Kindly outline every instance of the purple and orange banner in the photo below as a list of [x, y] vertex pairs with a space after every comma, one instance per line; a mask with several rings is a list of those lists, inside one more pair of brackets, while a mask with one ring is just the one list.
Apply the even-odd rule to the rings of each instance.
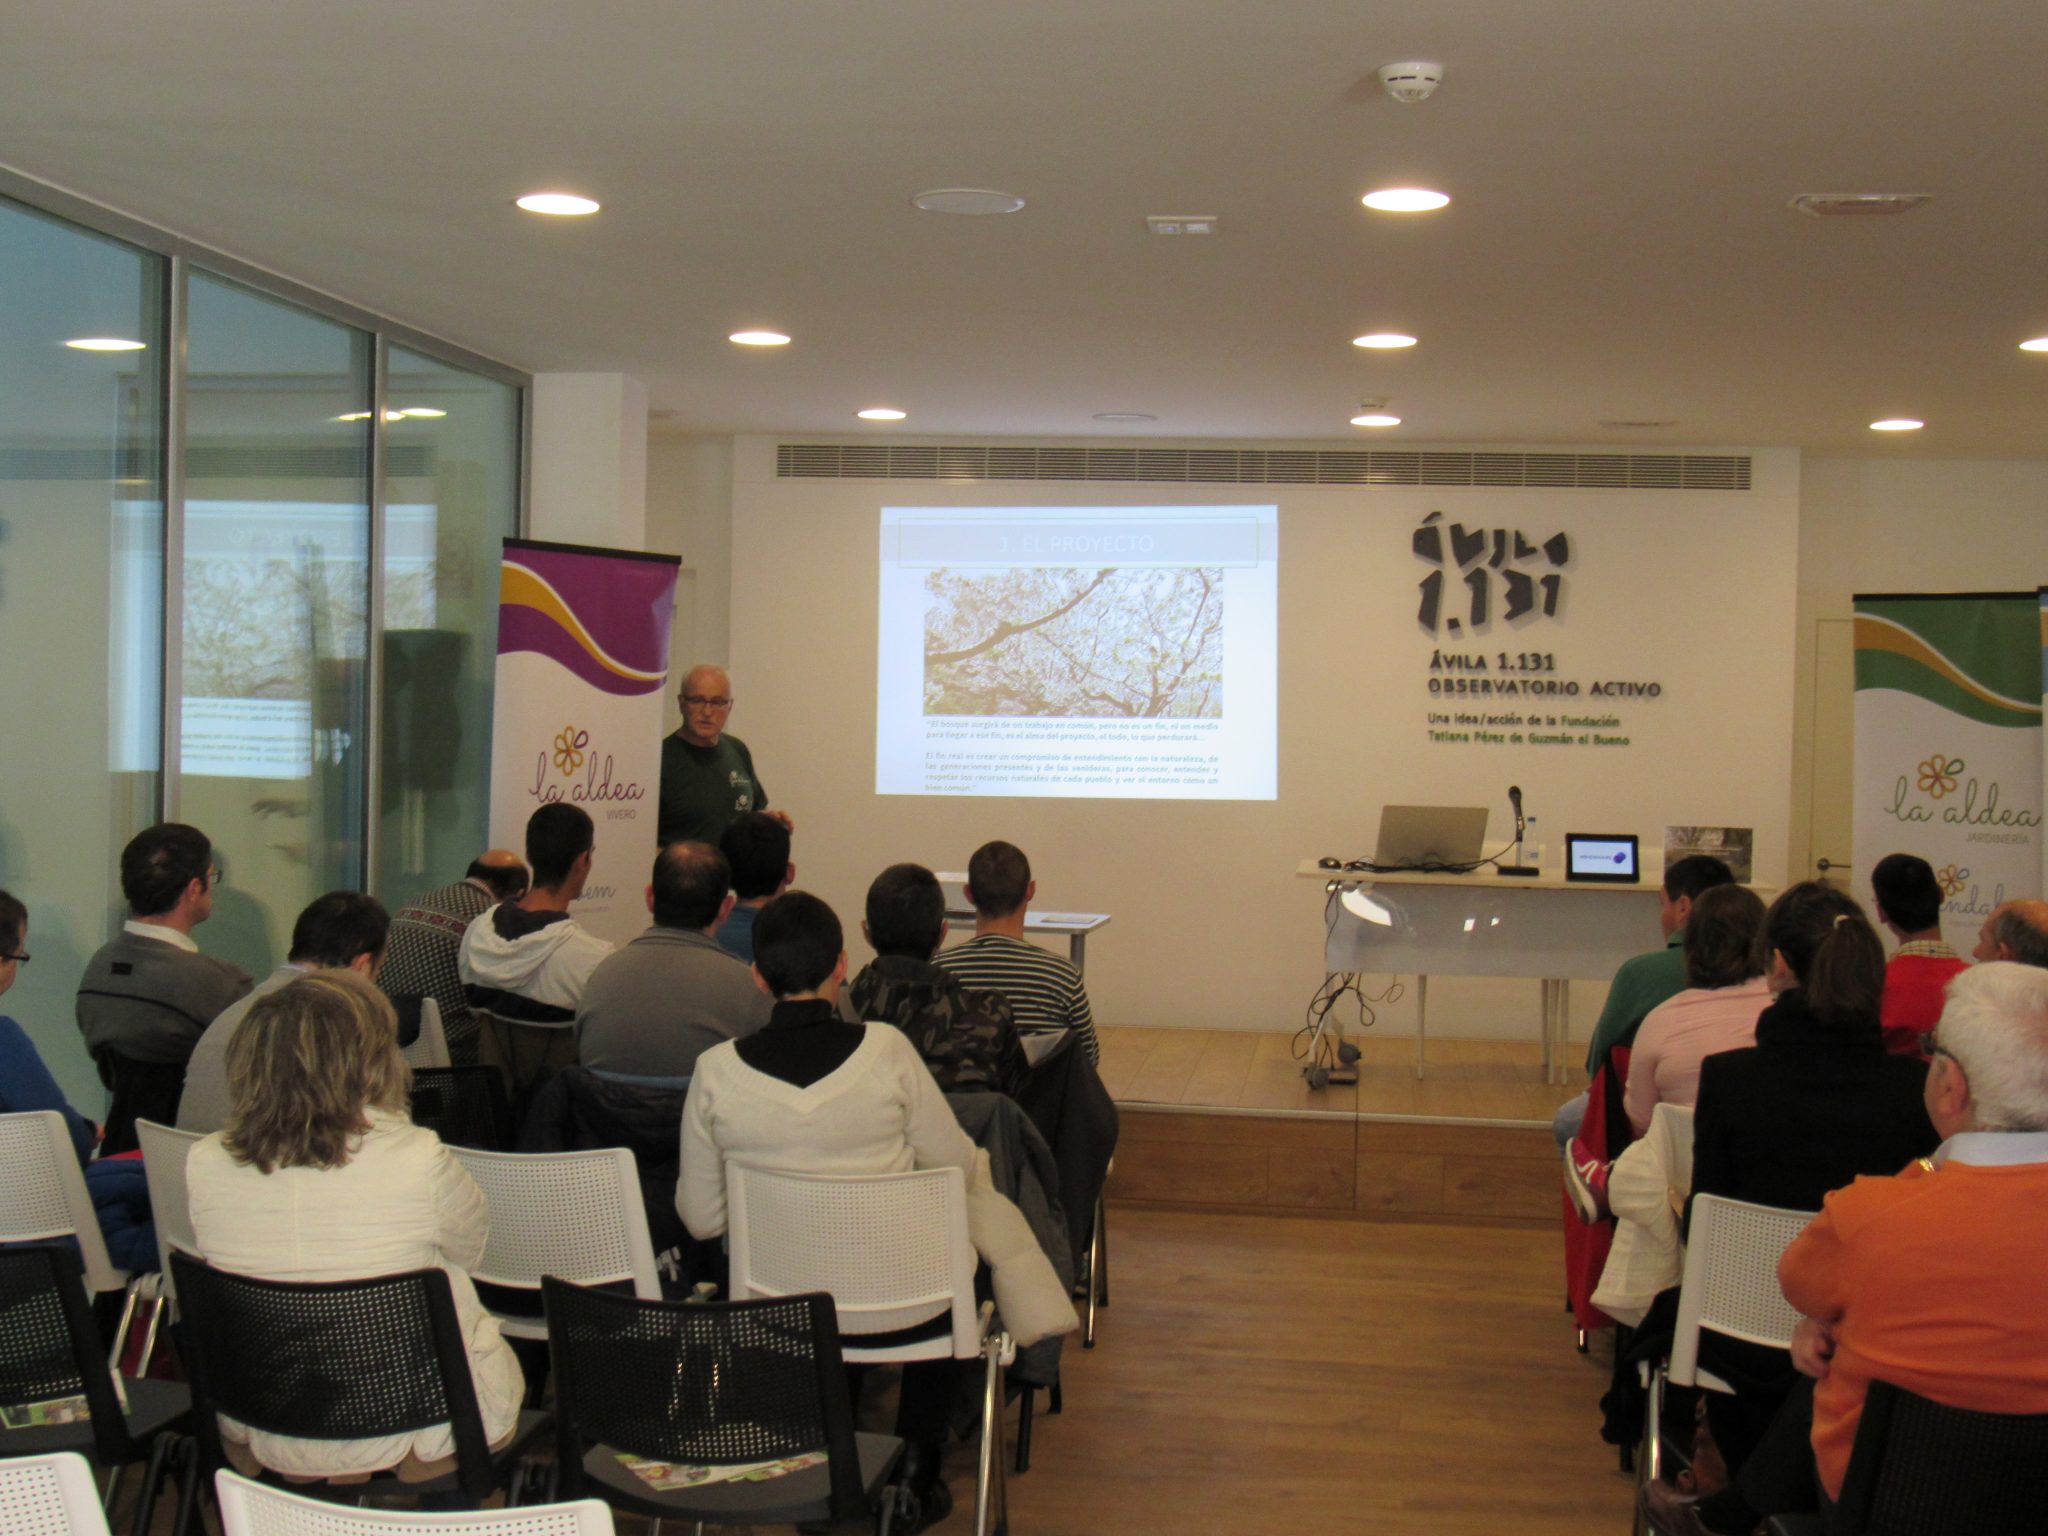
[[592, 875], [573, 913], [586, 928], [619, 944], [642, 932], [648, 921], [643, 895], [655, 842], [663, 703], [679, 558], [672, 556], [507, 539], [502, 560], [493, 735], [491, 837], [494, 845], [522, 849], [526, 822], [541, 804], [564, 802], [580, 805], [597, 824]]

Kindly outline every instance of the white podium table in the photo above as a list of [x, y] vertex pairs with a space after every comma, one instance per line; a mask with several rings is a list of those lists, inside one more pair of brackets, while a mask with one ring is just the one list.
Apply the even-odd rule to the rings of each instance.
[[1536, 978], [1541, 982], [1540, 1023], [1546, 1081], [1562, 1081], [1568, 1044], [1568, 982], [1572, 979], [1609, 979], [1624, 959], [1661, 947], [1659, 884], [1632, 885], [1568, 882], [1559, 876], [1503, 877], [1488, 870], [1468, 875], [1331, 871], [1311, 859], [1298, 865], [1298, 878], [1341, 887], [1326, 946], [1326, 970], [1417, 976], [1418, 1016], [1414, 1070], [1420, 1079], [1425, 1068], [1428, 979], [1433, 975]]
[[[1085, 972], [1085, 951], [1087, 936], [1109, 924], [1110, 914], [1046, 912], [1027, 910], [1025, 928], [1026, 933], [1066, 937], [1069, 944], [1069, 958], [1077, 971]], [[948, 931], [970, 930], [975, 926], [976, 914], [971, 908], [961, 909], [949, 908], [946, 913]]]

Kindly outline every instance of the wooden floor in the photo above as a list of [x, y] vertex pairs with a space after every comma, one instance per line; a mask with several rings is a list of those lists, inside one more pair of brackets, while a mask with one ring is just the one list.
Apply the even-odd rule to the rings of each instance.
[[[1457, 1536], [1590, 1536], [1624, 1529], [1633, 1488], [1597, 1435], [1597, 1403], [1608, 1370], [1602, 1351], [1577, 1356], [1561, 1304], [1561, 1242], [1553, 1232], [1431, 1224], [1395, 1225], [1111, 1208], [1113, 1304], [1101, 1314], [1098, 1349], [1067, 1351], [1065, 1413], [1038, 1421], [1032, 1471], [1009, 1481], [1014, 1536], [1112, 1536], [1117, 1533]], [[960, 1504], [936, 1532], [960, 1536], [972, 1531], [973, 1447], [949, 1450], [946, 1473]], [[646, 1523], [623, 1515], [617, 1528], [638, 1535]], [[169, 1533], [167, 1506], [155, 1530]]]
[[1540, 1047], [1535, 1042], [1433, 1038], [1428, 1041], [1426, 1075], [1419, 1081], [1413, 1071], [1414, 1041], [1409, 1037], [1352, 1036], [1363, 1052], [1359, 1084], [1314, 1090], [1304, 1082], [1297, 1038], [1286, 1033], [1107, 1027], [1100, 1029], [1102, 1078], [1112, 1097], [1122, 1103], [1301, 1114], [1416, 1116], [1548, 1124], [1557, 1107], [1584, 1088], [1583, 1047], [1574, 1046], [1564, 1084], [1543, 1083]]

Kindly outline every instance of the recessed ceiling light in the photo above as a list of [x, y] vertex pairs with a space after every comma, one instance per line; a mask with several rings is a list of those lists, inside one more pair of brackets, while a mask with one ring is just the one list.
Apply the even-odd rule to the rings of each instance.
[[1361, 348], [1374, 349], [1399, 349], [1415, 346], [1418, 342], [1416, 337], [1402, 333], [1384, 332], [1366, 334], [1354, 338], [1353, 345]]
[[373, 413], [366, 410], [347, 413], [331, 418], [337, 422], [352, 422], [369, 420]]
[[1014, 213], [1026, 206], [1024, 197], [996, 190], [965, 188], [942, 188], [917, 194], [911, 200], [913, 205], [923, 211], [970, 216]]
[[406, 413], [401, 410], [385, 410], [382, 416], [383, 421], [387, 423], [396, 423], [405, 419]]
[[1598, 423], [1603, 429], [1639, 431], [1671, 428], [1677, 425], [1677, 419], [1617, 418], [1603, 418]]
[[1898, 417], [1881, 419], [1870, 423], [1870, 430], [1888, 432], [1906, 432], [1920, 430], [1926, 424], [1918, 419]]
[[2019, 349], [2031, 352], [2048, 352], [2048, 336], [2043, 336], [2024, 341], [2019, 344]]
[[734, 344], [753, 347], [774, 347], [788, 345], [791, 339], [787, 334], [766, 330], [744, 330], [729, 334], [728, 340]]
[[1380, 211], [1402, 213], [1435, 211], [1447, 206], [1451, 200], [1448, 195], [1426, 188], [1402, 187], [1379, 189], [1364, 195], [1361, 200], [1364, 206]]
[[438, 419], [446, 417], [449, 412], [439, 408], [420, 406], [400, 408], [398, 414], [403, 417], [425, 419]]
[[1377, 412], [1368, 412], [1350, 418], [1350, 424], [1360, 427], [1373, 428], [1383, 428], [1401, 425], [1401, 418], [1395, 415]]
[[1094, 413], [1092, 419], [1100, 422], [1116, 424], [1143, 424], [1158, 421], [1157, 415], [1139, 412], [1119, 411], [1104, 412]]
[[146, 343], [135, 340], [107, 337], [85, 337], [66, 341], [64, 345], [73, 349], [91, 352], [127, 352], [145, 350]]
[[872, 407], [860, 410], [855, 413], [859, 419], [871, 421], [900, 421], [907, 418], [907, 412], [898, 409], [885, 407]]
[[524, 195], [515, 200], [515, 205], [523, 210], [538, 214], [562, 217], [588, 216], [599, 211], [601, 206], [597, 201], [575, 194], [560, 192], [537, 192]]

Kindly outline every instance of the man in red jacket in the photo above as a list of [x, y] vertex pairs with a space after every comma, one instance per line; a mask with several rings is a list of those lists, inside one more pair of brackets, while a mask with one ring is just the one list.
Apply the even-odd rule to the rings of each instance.
[[1879, 860], [1871, 876], [1879, 921], [1899, 940], [1899, 947], [1887, 966], [1880, 1016], [1885, 1047], [1892, 1054], [1923, 1056], [1922, 1036], [1934, 1029], [1940, 1018], [1947, 985], [1968, 963], [1943, 941], [1940, 926], [1942, 894], [1929, 861], [1910, 854], [1896, 853]]

